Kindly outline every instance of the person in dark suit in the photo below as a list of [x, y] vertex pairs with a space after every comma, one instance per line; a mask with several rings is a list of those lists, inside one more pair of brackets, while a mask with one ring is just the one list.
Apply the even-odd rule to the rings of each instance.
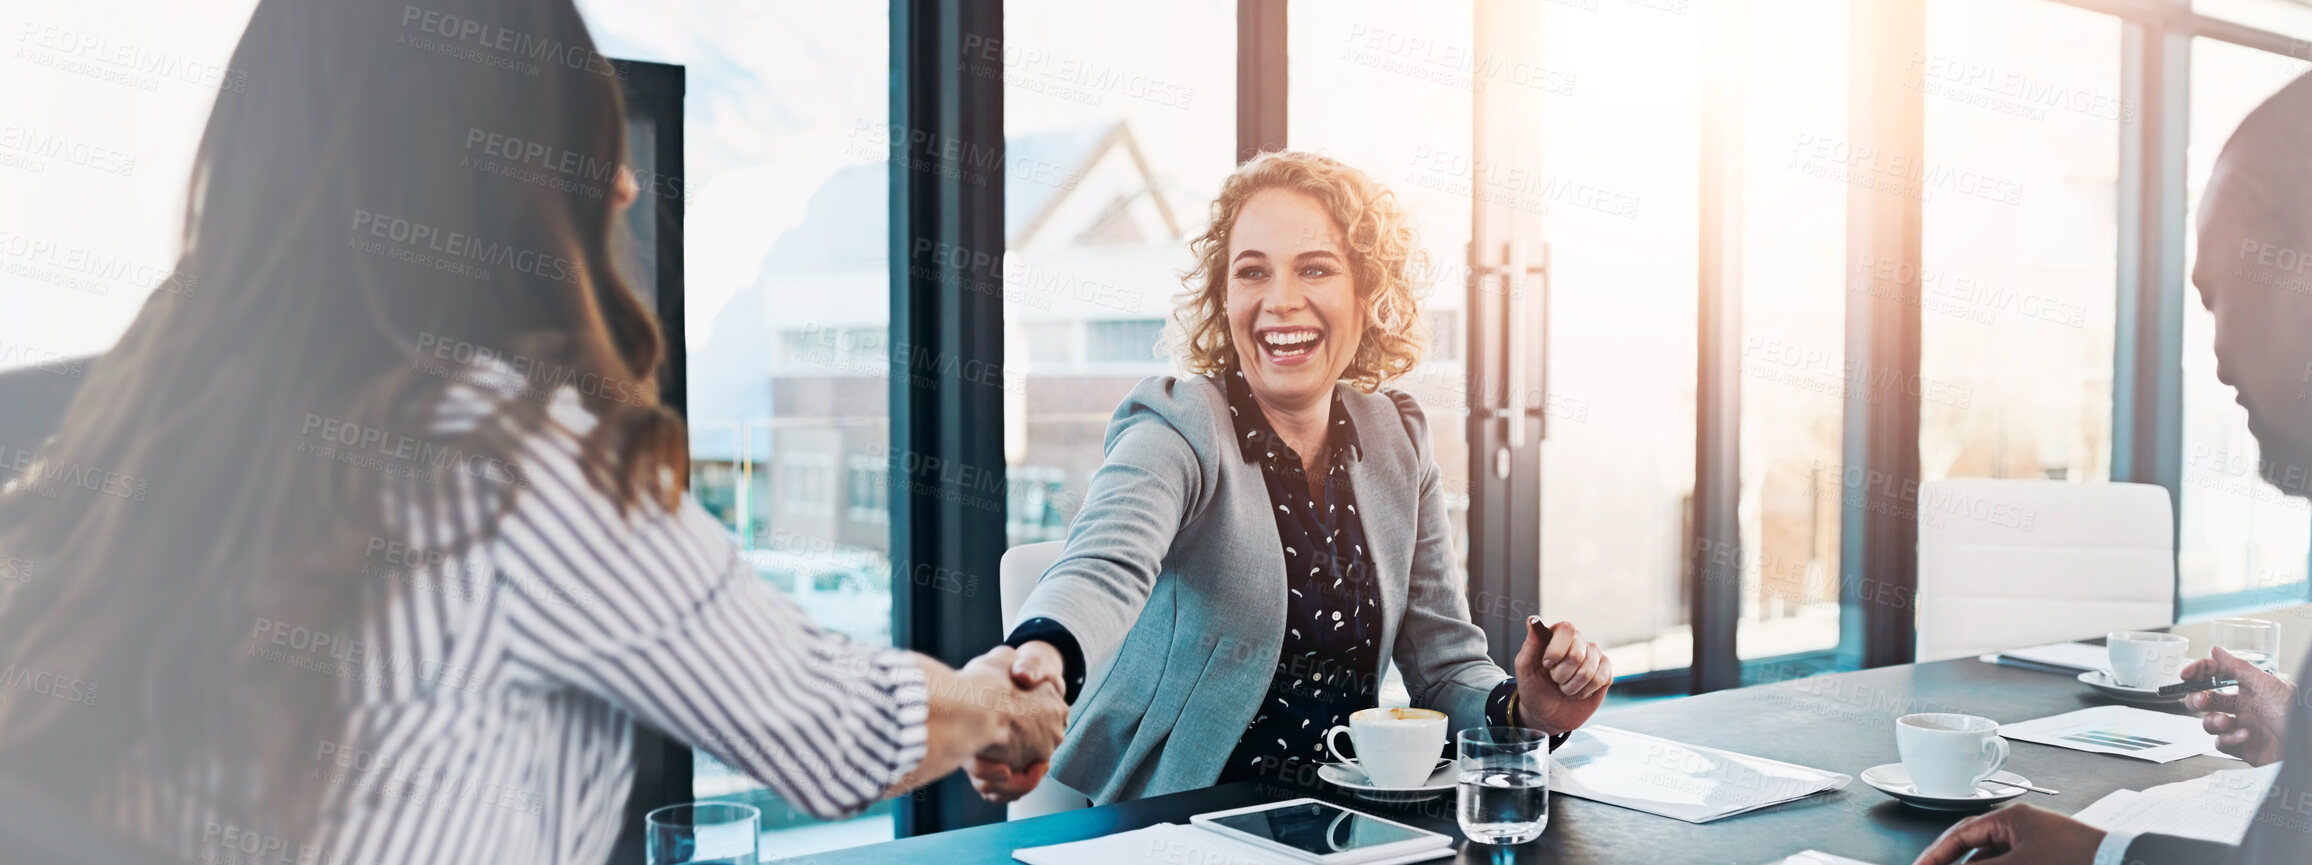
[[[2222, 150], [2199, 210], [2199, 250], [2192, 278], [2214, 319], [2218, 378], [2236, 389], [2262, 453], [2259, 471], [2288, 495], [2312, 498], [2312, 300], [2312, 124], [2312, 75], [2289, 84], [2249, 115]], [[2256, 765], [2285, 762], [2239, 846], [2160, 835], [2101, 831], [2037, 807], [2014, 806], [1957, 823], [1920, 856], [1916, 865], [1946, 865], [1981, 847], [1973, 863], [2113, 865], [2271, 865], [2312, 862], [2312, 707], [2294, 685], [2217, 649], [2182, 672], [2188, 678], [2221, 671], [2241, 680], [2238, 695], [2199, 694], [2187, 699], [2224, 751]]]

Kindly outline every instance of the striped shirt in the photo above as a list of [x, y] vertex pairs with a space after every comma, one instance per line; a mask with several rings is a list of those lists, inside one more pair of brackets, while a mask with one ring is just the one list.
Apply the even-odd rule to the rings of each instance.
[[[394, 578], [362, 581], [379, 614], [360, 636], [359, 674], [348, 674], [351, 711], [340, 740], [315, 743], [312, 757], [332, 815], [317, 842], [228, 840], [213, 823], [204, 830], [200, 861], [370, 865], [389, 863], [601, 863], [617, 838], [631, 780], [634, 721], [645, 722], [761, 780], [784, 799], [821, 818], [863, 810], [924, 758], [928, 694], [910, 654], [859, 644], [815, 625], [795, 604], [758, 578], [725, 527], [687, 495], [674, 513], [648, 502], [626, 517], [581, 474], [578, 442], [594, 421], [567, 387], [554, 394], [551, 413], [563, 428], [527, 436], [511, 465], [475, 460], [452, 481], [401, 497], [387, 537], [372, 539], [374, 558], [419, 565], [383, 571]], [[454, 387], [437, 432], [452, 433], [495, 418], [496, 402], [519, 389], [514, 380], [469, 381]], [[452, 557], [431, 554], [486, 506], [509, 477], [520, 490], [492, 540]], [[300, 643], [297, 623], [257, 623], [251, 651], [294, 653]]]

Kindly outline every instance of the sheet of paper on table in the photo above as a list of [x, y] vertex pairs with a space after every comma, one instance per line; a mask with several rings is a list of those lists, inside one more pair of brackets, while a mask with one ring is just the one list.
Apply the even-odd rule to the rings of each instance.
[[2204, 732], [2199, 717], [2160, 712], [2129, 706], [2106, 705], [2087, 708], [2039, 719], [2000, 725], [1999, 734], [2005, 738], [2098, 753], [2113, 754], [2162, 763], [2205, 754], [2219, 756], [2214, 735]]
[[1995, 661], [2001, 658], [2041, 665], [2069, 669], [2075, 672], [2109, 669], [2107, 647], [2077, 642], [2063, 642], [2008, 650], [1983, 657]]
[[[1195, 863], [1199, 865], [1295, 865], [1295, 860], [1196, 826], [1172, 823], [1163, 823], [1076, 842], [1015, 849], [1012, 858], [1027, 865], [1080, 865], [1103, 862], [1136, 862]], [[1408, 865], [1454, 855], [1454, 846], [1443, 846], [1402, 857], [1375, 861], [1372, 865]]]
[[1813, 850], [1808, 850], [1779, 861], [1776, 865], [1872, 865], [1870, 863]]
[[1850, 776], [1768, 759], [1682, 743], [1605, 726], [1584, 727], [1551, 754], [1551, 791], [1696, 823], [1701, 823], [1842, 788], [1851, 780]]
[[2118, 790], [2074, 815], [2075, 819], [2099, 829], [2165, 834], [2236, 845], [2243, 838], [2276, 776], [2279, 763], [2263, 767], [2220, 771], [2199, 778], [2156, 786], [2142, 791]]

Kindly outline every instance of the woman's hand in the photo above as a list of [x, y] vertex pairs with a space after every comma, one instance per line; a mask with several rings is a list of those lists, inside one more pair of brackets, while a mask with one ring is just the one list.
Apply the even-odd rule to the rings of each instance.
[[[979, 680], [985, 693], [995, 695], [992, 701], [1002, 723], [995, 742], [974, 756], [966, 768], [976, 791], [988, 802], [1013, 802], [1035, 788], [1047, 772], [1049, 758], [1064, 736], [1068, 710], [1056, 672], [1048, 680], [1023, 678], [1017, 670], [1028, 654], [1000, 645], [967, 664], [962, 673]], [[1057, 656], [1046, 643], [1029, 643]]]
[[1047, 685], [1057, 690], [1064, 697], [1066, 689], [1064, 681], [1065, 662], [1059, 651], [1050, 644], [1040, 640], [1024, 642], [1018, 649], [1010, 671], [1015, 685], [1023, 690]]
[[1597, 710], [1612, 682], [1611, 662], [1593, 642], [1587, 641], [1570, 621], [1544, 629], [1539, 616], [1528, 617], [1528, 635], [1515, 660], [1519, 703], [1516, 722], [1555, 735], [1576, 729]]
[[2017, 805], [1960, 821], [1949, 829], [1918, 857], [1913, 865], [1954, 865], [1970, 851], [1980, 848], [1982, 854], [1974, 862], [2044, 865], [2090, 865], [2106, 833], [2070, 818], [2031, 806]]
[[2180, 672], [2185, 680], [2222, 674], [2239, 681], [2238, 694], [2194, 693], [2185, 698], [2186, 707], [2203, 716], [2203, 729], [2216, 736], [2219, 749], [2254, 766], [2264, 766], [2280, 760], [2288, 710], [2295, 688], [2285, 680], [2236, 657], [2221, 647], [2214, 647], [2209, 658], [2191, 663]]

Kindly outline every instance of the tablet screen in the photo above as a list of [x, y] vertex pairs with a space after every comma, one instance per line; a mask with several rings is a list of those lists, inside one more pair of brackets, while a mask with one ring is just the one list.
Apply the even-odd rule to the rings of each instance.
[[1206, 818], [1206, 822], [1314, 855], [1320, 856], [1436, 836], [1428, 833], [1321, 802], [1303, 802], [1250, 812]]

